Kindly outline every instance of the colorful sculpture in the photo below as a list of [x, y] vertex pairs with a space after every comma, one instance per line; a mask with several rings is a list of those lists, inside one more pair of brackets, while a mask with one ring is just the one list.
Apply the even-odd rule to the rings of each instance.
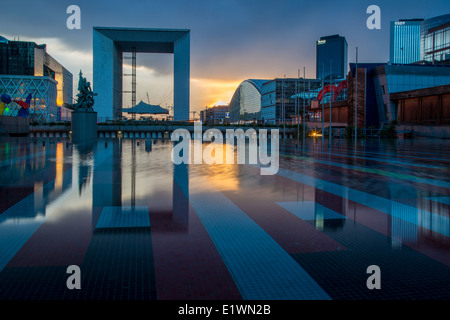
[[347, 80], [344, 80], [340, 82], [336, 88], [335, 93], [334, 91], [333, 100], [331, 101], [335, 102], [337, 98], [342, 91], [348, 87], [347, 84]]
[[1, 101], [0, 106], [0, 115], [4, 115], [3, 114], [6, 109], [8, 112], [8, 109], [6, 105], [8, 105], [12, 100], [10, 96], [6, 94], [2, 94], [0, 98]]
[[30, 92], [25, 101], [17, 100], [13, 100], [21, 107], [19, 110], [17, 116], [20, 117], [28, 117], [29, 113], [29, 108], [32, 96]]
[[327, 93], [332, 92], [336, 90], [336, 86], [332, 85], [326, 85], [319, 93], [317, 97], [317, 100], [321, 101], [325, 95]]

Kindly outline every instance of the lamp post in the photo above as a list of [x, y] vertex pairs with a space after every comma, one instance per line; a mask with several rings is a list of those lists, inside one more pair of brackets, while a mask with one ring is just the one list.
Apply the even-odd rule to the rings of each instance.
[[356, 151], [357, 139], [357, 110], [358, 106], [357, 102], [358, 98], [358, 47], [356, 47], [356, 61], [355, 72], [356, 76], [355, 95], [355, 141], [354, 139], [355, 145], [355, 149]]
[[303, 125], [303, 146], [305, 143], [306, 126], [305, 117], [305, 96], [306, 98], [305, 89], [305, 83], [306, 79], [305, 72], [305, 65], [303, 68], [304, 73], [303, 82], [303, 115], [302, 119]]
[[[295, 83], [295, 96], [294, 94], [295, 100], [294, 99], [295, 105], [295, 110], [297, 125], [297, 148], [299, 148], [299, 108], [299, 99], [298, 84], [298, 80], [296, 80]], [[298, 68], [298, 79], [300, 79], [300, 71]]]
[[300, 76], [300, 71], [298, 68], [298, 80], [296, 81], [295, 88], [295, 104], [296, 112], [297, 130], [297, 148], [299, 148], [299, 139], [300, 141], [299, 132], [299, 123], [300, 119], [299, 104], [299, 91], [298, 84]]
[[285, 84], [285, 80], [286, 76], [284, 76], [284, 78], [282, 81], [282, 112], [283, 130], [283, 139], [284, 143], [286, 139], [285, 126], [285, 114], [286, 116], [285, 107], [285, 89], [284, 91]]
[[[321, 99], [322, 105], [322, 112], [321, 116], [322, 124], [322, 128], [321, 132], [322, 136], [322, 147], [323, 149], [324, 139], [324, 100], [324, 96], [322, 96], [322, 101]], [[322, 91], [324, 88], [324, 67], [325, 69], [323, 61], [322, 76]]]
[[329, 144], [331, 148], [331, 137], [332, 139], [331, 131], [331, 127], [332, 105], [333, 94], [332, 85], [332, 60], [330, 60], [330, 91], [331, 93], [330, 98], [330, 102], [329, 119]]

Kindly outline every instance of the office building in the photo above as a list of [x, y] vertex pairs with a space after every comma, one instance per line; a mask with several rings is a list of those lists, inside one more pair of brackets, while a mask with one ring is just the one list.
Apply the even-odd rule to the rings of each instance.
[[244, 81], [239, 85], [234, 94], [229, 104], [230, 114], [230, 121], [234, 123], [241, 121], [257, 121], [261, 120], [261, 93], [262, 85], [269, 80], [253, 79], [249, 79]]
[[440, 16], [424, 20], [421, 26], [421, 60], [425, 62], [436, 63], [450, 63], [450, 14]]
[[414, 63], [420, 60], [421, 26], [423, 19], [402, 19], [398, 21], [391, 21], [390, 26], [390, 63], [395, 64], [407, 64]]
[[277, 78], [263, 83], [261, 90], [261, 120], [265, 123], [274, 124], [287, 122], [286, 123], [295, 121], [297, 114], [302, 115], [302, 107], [310, 105], [313, 100], [315, 100], [323, 85], [323, 81], [316, 79], [288, 78]]
[[[414, 135], [421, 136], [450, 138], [450, 131], [448, 125], [450, 121], [450, 65], [431, 65], [407, 64], [403, 65], [382, 63], [363, 63], [359, 62], [357, 73], [357, 88], [356, 84], [356, 64], [351, 62], [346, 81], [347, 96], [332, 101], [331, 106], [327, 102], [325, 108], [321, 108], [319, 99], [314, 99], [306, 106], [311, 127], [320, 128], [322, 121], [322, 112], [325, 129], [331, 121], [333, 128], [339, 127], [343, 128], [349, 125], [354, 126], [357, 119], [358, 128], [380, 128], [387, 125], [392, 121], [396, 120], [400, 126], [407, 126], [414, 131]], [[355, 110], [358, 114], [355, 120]], [[337, 87], [341, 86], [342, 81]]]
[[345, 37], [337, 35], [323, 36], [316, 43], [316, 79], [327, 79], [331, 76], [335, 79], [341, 79], [345, 78], [347, 74], [348, 54], [348, 45]]
[[[30, 116], [34, 117], [38, 120], [58, 120], [62, 117], [70, 117], [70, 111], [62, 106], [73, 103], [73, 78], [72, 74], [50, 55], [47, 53], [45, 44], [39, 45], [33, 42], [25, 41], [12, 41], [0, 36], [0, 92], [8, 94], [14, 99], [25, 100], [26, 96], [31, 93], [33, 97], [30, 108]], [[19, 107], [13, 105], [12, 113]]]
[[225, 105], [221, 105], [219, 106], [214, 106], [200, 111], [200, 120], [205, 124], [211, 125], [212, 124], [220, 124], [229, 123], [229, 106]]
[[[411, 99], [408, 103], [412, 106], [413, 98], [419, 94], [428, 94], [433, 95], [437, 87], [450, 85], [450, 66], [416, 65], [383, 65], [377, 67], [375, 71], [374, 81], [377, 105], [380, 122], [386, 123], [393, 120], [399, 120], [406, 115], [399, 116], [399, 108], [398, 97], [408, 97], [399, 93], [409, 92]], [[431, 101], [435, 101], [430, 98], [428, 102], [422, 101], [422, 111], [419, 117], [425, 117], [433, 104]], [[450, 105], [444, 102], [443, 108], [440, 112], [448, 118]], [[433, 109], [437, 106], [435, 102]], [[435, 123], [439, 122], [437, 117]]]

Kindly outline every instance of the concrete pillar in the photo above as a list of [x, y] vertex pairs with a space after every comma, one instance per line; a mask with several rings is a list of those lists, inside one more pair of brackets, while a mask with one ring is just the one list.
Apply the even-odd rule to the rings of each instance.
[[184, 121], [189, 120], [190, 111], [189, 108], [190, 79], [190, 34], [187, 33], [174, 42], [174, 121]]

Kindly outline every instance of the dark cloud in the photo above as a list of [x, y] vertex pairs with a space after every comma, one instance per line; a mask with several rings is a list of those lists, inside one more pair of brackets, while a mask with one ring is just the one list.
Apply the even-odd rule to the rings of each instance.
[[[250, 78], [254, 75], [271, 77], [296, 74], [296, 70], [304, 65], [310, 70], [314, 69], [315, 59], [315, 48], [314, 43], [320, 36], [338, 33], [346, 37], [349, 45], [349, 61], [354, 60], [354, 48], [358, 45], [361, 59], [368, 62], [387, 61], [389, 48], [389, 21], [402, 18], [430, 17], [450, 12], [450, 6], [448, 0], [377, 1], [367, 0], [332, 1], [328, 0], [316, 1], [288, 0], [215, 0], [119, 1], [57, 1], [43, 0], [39, 1], [3, 0], [2, 5], [1, 32], [12, 35], [41, 38], [56, 37], [72, 48], [89, 52], [92, 48], [92, 26], [152, 27], [165, 28], [191, 28], [191, 52], [192, 76], [197, 77], [207, 77], [233, 79], [240, 78]], [[72, 4], [80, 5], [82, 15], [82, 30], [67, 30], [66, 25], [66, 8]], [[382, 30], [368, 30], [365, 25], [367, 17], [366, 8], [373, 3], [379, 5], [382, 12]], [[167, 59], [144, 57], [141, 62], [150, 63], [152, 68], [164, 74], [167, 69]]]

